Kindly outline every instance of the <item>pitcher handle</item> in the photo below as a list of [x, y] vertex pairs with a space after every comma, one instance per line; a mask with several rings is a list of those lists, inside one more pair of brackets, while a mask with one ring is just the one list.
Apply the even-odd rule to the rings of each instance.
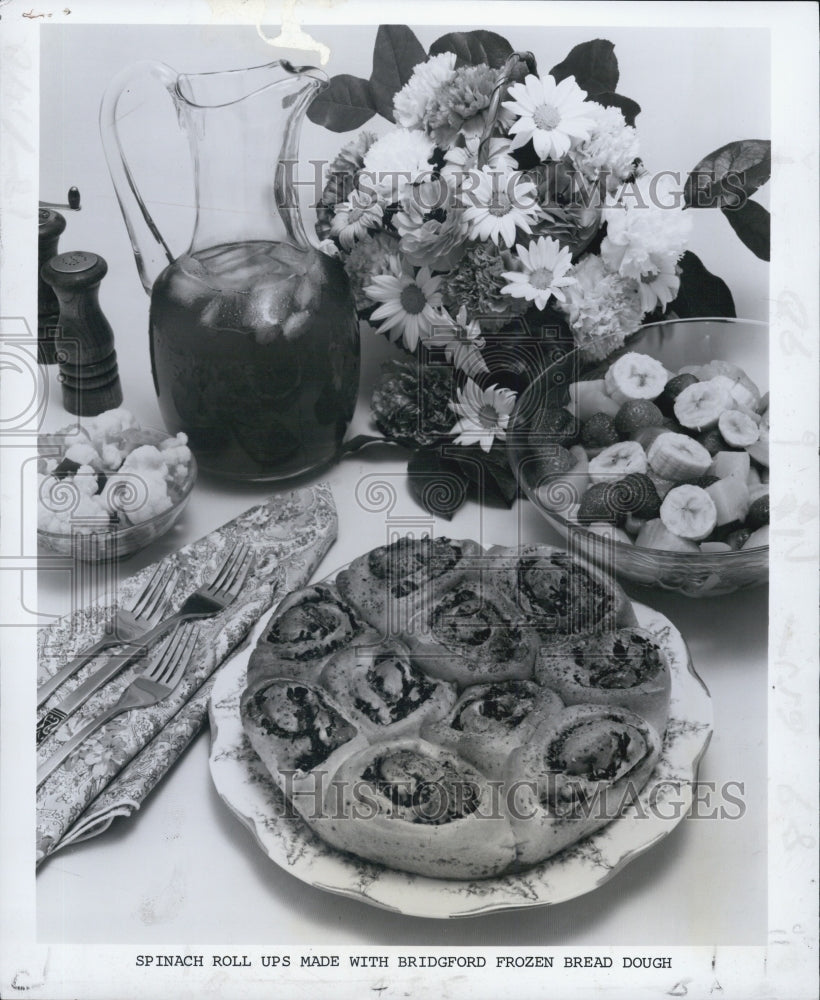
[[177, 72], [165, 64], [152, 61], [143, 61], [129, 66], [114, 77], [106, 88], [100, 107], [99, 124], [104, 154], [129, 236], [141, 282], [149, 295], [156, 276], [175, 258], [155, 224], [139, 192], [122, 148], [117, 121], [117, 108], [122, 95], [132, 83], [152, 77], [160, 82], [169, 93], [176, 107]]

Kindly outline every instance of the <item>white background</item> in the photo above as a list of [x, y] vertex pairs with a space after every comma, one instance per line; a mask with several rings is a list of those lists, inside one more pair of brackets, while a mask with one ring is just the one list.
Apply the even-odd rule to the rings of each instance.
[[[748, 780], [748, 818], [736, 824], [685, 822], [673, 836], [594, 895], [556, 908], [447, 925], [393, 917], [307, 889], [268, 863], [221, 805], [208, 780], [206, 740], [200, 739], [136, 819], [100, 839], [54, 856], [39, 878], [39, 941], [134, 943], [165, 949], [166, 943], [235, 943], [471, 945], [764, 945], [775, 929], [798, 944], [794, 921], [767, 919], [766, 766], [766, 590], [706, 603], [659, 596], [651, 602], [678, 624], [715, 699], [716, 734], [701, 776], [714, 781], [716, 765], [729, 766], [735, 780]], [[115, 330], [126, 402], [147, 424], [160, 422], [148, 373], [147, 299], [141, 291], [100, 149], [96, 119], [101, 89], [118, 68], [139, 58], [155, 58], [189, 71], [250, 65], [292, 53], [266, 46], [252, 24], [238, 29], [177, 28], [59, 29], [50, 24], [43, 33], [41, 197], [62, 199], [70, 183], [83, 191], [83, 212], [70, 218], [60, 248], [100, 252], [112, 266], [100, 299]], [[762, 30], [582, 29], [499, 28], [515, 47], [533, 49], [544, 72], [579, 41], [602, 36], [615, 42], [621, 70], [620, 92], [639, 101], [642, 154], [649, 168], [687, 171], [706, 153], [732, 139], [768, 137], [768, 37]], [[769, 268], [744, 249], [719, 213], [697, 212], [691, 248], [732, 288], [740, 316], [767, 318]], [[145, 133], [138, 161], [161, 163], [145, 190], [154, 196], [156, 217], [171, 241], [185, 239], [187, 167], [178, 151], [169, 161], [160, 128]], [[384, 528], [373, 515], [347, 521], [344, 491], [363, 474], [398, 464], [362, 456], [330, 474], [343, 522], [339, 540], [322, 569], [330, 570], [361, 551], [363, 537], [379, 541]], [[171, 547], [198, 536], [263, 496], [265, 491], [204, 483]], [[311, 33], [332, 46], [327, 71], [367, 75], [375, 28], [315, 28]], [[493, 542], [509, 531], [509, 516], [494, 512], [479, 526], [475, 509], [464, 509], [446, 530], [455, 537], [479, 533]], [[303, 135], [303, 157], [332, 157], [342, 140], [308, 124]], [[65, 594], [45, 579], [40, 610], [54, 615], [65, 609]], [[47, 421], [51, 429], [64, 421], [52, 373]], [[364, 345], [368, 372], [388, 349], [376, 341]], [[526, 530], [552, 541], [531, 510], [523, 513]], [[425, 46], [448, 28], [417, 28]], [[775, 604], [774, 636], [779, 640], [786, 609]], [[418, 511], [403, 491], [401, 513]], [[366, 407], [360, 407], [356, 430], [366, 429]]]

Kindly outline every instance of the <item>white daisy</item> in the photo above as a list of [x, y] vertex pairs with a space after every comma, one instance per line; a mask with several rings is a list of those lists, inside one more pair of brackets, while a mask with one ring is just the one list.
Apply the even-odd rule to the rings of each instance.
[[431, 336], [435, 327], [439, 327], [446, 322], [441, 310], [442, 298], [439, 290], [440, 276], [432, 276], [429, 268], [422, 267], [414, 277], [411, 269], [399, 270], [393, 267], [394, 273], [375, 275], [364, 291], [369, 298], [382, 304], [375, 309], [370, 321], [381, 321], [377, 333], [390, 331], [390, 339], [397, 340], [401, 337], [408, 350], [414, 351], [420, 339], [425, 340]]
[[454, 321], [447, 311], [443, 309], [443, 314], [447, 322], [444, 326], [437, 327], [428, 342], [428, 346], [442, 348], [447, 360], [457, 369], [471, 376], [490, 371], [481, 353], [485, 343], [478, 320], [468, 320], [466, 307], [461, 305]]
[[458, 401], [449, 403], [450, 407], [460, 418], [449, 433], [457, 435], [455, 444], [466, 445], [478, 443], [484, 452], [490, 452], [495, 437], [503, 441], [517, 395], [512, 391], [496, 385], [483, 389], [469, 377], [464, 387], [457, 390]]
[[528, 234], [532, 232], [531, 225], [542, 216], [535, 185], [517, 172], [496, 171], [487, 167], [464, 176], [470, 180], [461, 186], [461, 196], [465, 209], [464, 217], [470, 228], [470, 238], [484, 242], [490, 239], [497, 246], [500, 238], [508, 249], [513, 246], [519, 229]]
[[336, 205], [331, 227], [331, 233], [338, 238], [343, 248], [349, 250], [357, 240], [367, 235], [368, 230], [380, 228], [383, 215], [383, 209], [376, 194], [354, 190], [347, 201]]
[[642, 274], [638, 284], [641, 306], [644, 313], [650, 313], [658, 304], [665, 309], [677, 295], [680, 284], [677, 272], [675, 256], [667, 256], [663, 258], [654, 258], [652, 266]]
[[[480, 137], [469, 137], [466, 141], [464, 146], [453, 148], [444, 153], [445, 163], [441, 170], [441, 175], [450, 177], [477, 169]], [[513, 172], [517, 166], [516, 162], [510, 152], [510, 140], [499, 137], [493, 137], [489, 139], [487, 165], [491, 170], [506, 172]]]
[[530, 74], [523, 83], [513, 84], [509, 89], [510, 100], [502, 102], [504, 107], [517, 116], [509, 130], [513, 149], [521, 147], [531, 140], [540, 159], [545, 160], [549, 157], [559, 159], [567, 153], [576, 141], [588, 138], [594, 122], [585, 106], [586, 93], [577, 86], [574, 77], [568, 77], [557, 84], [551, 75], [540, 77]]
[[502, 293], [534, 303], [535, 307], [540, 310], [544, 309], [552, 295], [561, 301], [566, 300], [562, 288], [574, 284], [575, 278], [565, 276], [573, 264], [569, 248], [562, 247], [558, 241], [548, 237], [539, 237], [537, 241], [533, 241], [528, 248], [520, 244], [516, 246], [516, 254], [524, 270], [503, 272], [503, 276], [509, 283], [501, 289]]

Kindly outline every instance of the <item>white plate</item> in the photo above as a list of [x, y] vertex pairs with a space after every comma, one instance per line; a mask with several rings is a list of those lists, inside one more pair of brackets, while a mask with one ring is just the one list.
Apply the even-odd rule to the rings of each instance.
[[695, 672], [683, 637], [663, 615], [635, 602], [634, 607], [640, 625], [651, 631], [669, 656], [672, 676], [670, 716], [660, 761], [637, 801], [607, 827], [550, 859], [522, 873], [484, 880], [458, 881], [428, 878], [386, 868], [335, 850], [316, 837], [300, 818], [289, 814], [284, 799], [246, 739], [240, 719], [239, 700], [245, 685], [249, 650], [234, 659], [218, 673], [209, 705], [211, 729], [210, 769], [217, 791], [231, 810], [250, 829], [264, 852], [278, 865], [309, 885], [403, 914], [435, 918], [459, 918], [503, 910], [559, 903], [594, 890], [614, 876], [629, 862], [669, 834], [688, 811], [700, 760], [708, 745], [712, 730], [712, 703], [707, 688]]

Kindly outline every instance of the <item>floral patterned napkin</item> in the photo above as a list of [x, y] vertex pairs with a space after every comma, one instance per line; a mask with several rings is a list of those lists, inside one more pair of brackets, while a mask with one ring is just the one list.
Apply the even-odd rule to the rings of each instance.
[[[259, 618], [290, 591], [305, 584], [337, 536], [336, 512], [329, 486], [325, 483], [273, 497], [166, 558], [180, 569], [168, 612], [175, 610], [192, 590], [209, 580], [236, 541], [247, 541], [256, 554], [253, 569], [236, 601], [217, 616], [201, 621], [197, 649], [180, 685], [170, 697], [156, 706], [119, 715], [86, 741], [48, 778], [37, 794], [37, 865], [60, 847], [104, 832], [116, 816], [131, 816], [195, 736], [206, 717], [211, 686], [217, 668], [241, 646]], [[102, 635], [114, 604], [129, 608], [157, 567], [155, 563], [121, 582], [114, 599], [101, 600], [60, 620], [38, 635], [38, 657], [43, 670], [50, 674]], [[143, 665], [130, 666], [103, 688], [44, 742], [38, 751], [38, 767], [72, 734], [116, 701]], [[41, 711], [49, 711], [100, 664], [97, 658], [57, 690]]]

